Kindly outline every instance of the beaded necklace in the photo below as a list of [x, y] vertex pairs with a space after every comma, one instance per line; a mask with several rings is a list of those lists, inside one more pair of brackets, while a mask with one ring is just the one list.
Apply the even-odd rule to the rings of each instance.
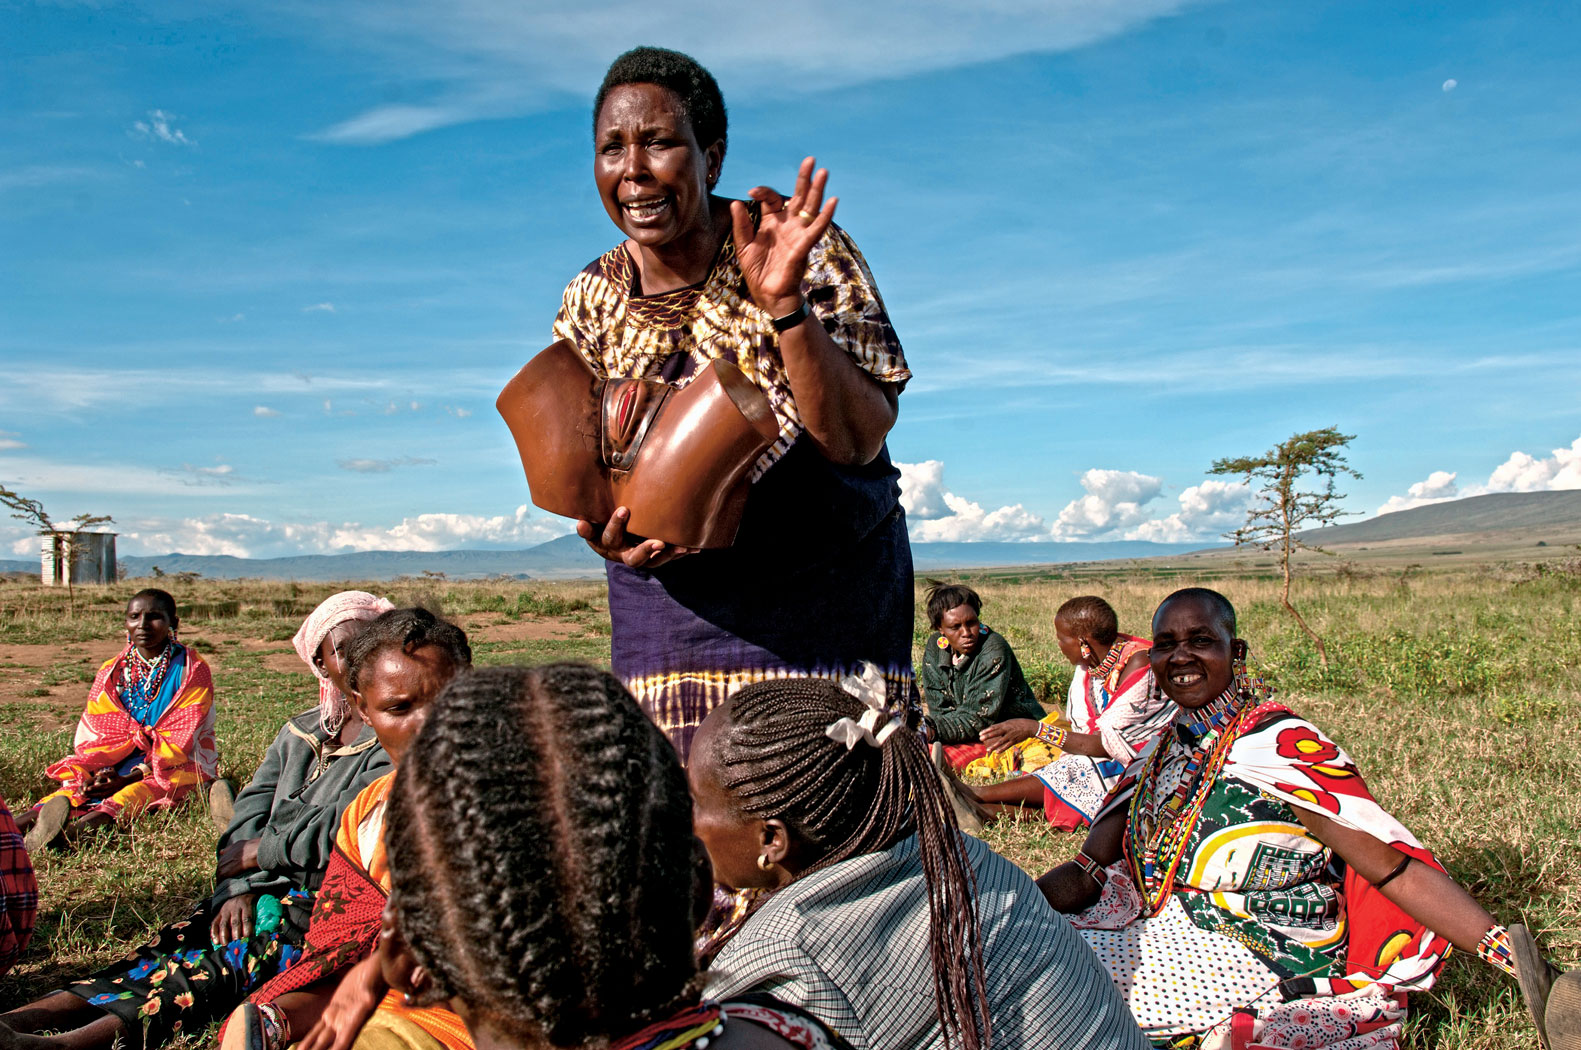
[[704, 1002], [664, 1020], [648, 1026], [611, 1045], [610, 1050], [682, 1050], [688, 1048], [703, 1050], [722, 1033], [725, 1019], [719, 1004]]
[[1097, 666], [1088, 668], [1089, 679], [1097, 681], [1107, 681], [1108, 675], [1119, 661], [1128, 640], [1122, 637], [1115, 641], [1101, 662]]
[[141, 722], [158, 696], [168, 674], [175, 648], [174, 641], [167, 641], [166, 646], [155, 660], [147, 660], [134, 644], [128, 647], [128, 654], [124, 664], [123, 684], [121, 692], [121, 703], [133, 717]]
[[1225, 692], [1199, 710], [1181, 713], [1191, 722], [1176, 721], [1175, 729], [1181, 744], [1193, 747], [1173, 793], [1152, 811], [1148, 807], [1172, 745], [1166, 738], [1155, 748], [1141, 774], [1131, 799], [1126, 828], [1125, 852], [1132, 877], [1145, 902], [1147, 915], [1157, 915], [1172, 893], [1177, 872], [1203, 808], [1233, 744], [1246, 727], [1245, 715], [1255, 707], [1250, 701], [1266, 699], [1271, 692], [1261, 679], [1251, 679], [1242, 673]]

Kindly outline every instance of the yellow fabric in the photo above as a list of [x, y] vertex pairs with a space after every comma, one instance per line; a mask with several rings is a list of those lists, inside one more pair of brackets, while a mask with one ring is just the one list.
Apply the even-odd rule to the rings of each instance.
[[66, 797], [74, 809], [99, 806], [108, 803], [112, 807], [116, 807], [116, 816], [121, 819], [129, 819], [138, 815], [158, 797], [152, 786], [145, 781], [137, 781], [106, 797], [95, 800], [71, 787], [63, 787], [44, 796], [35, 805], [41, 806], [54, 797]]
[[445, 1050], [446, 1045], [410, 1017], [386, 1011], [381, 1007], [366, 1022], [353, 1045], [353, 1050]]
[[[393, 772], [378, 778], [363, 789], [343, 813], [337, 836], [337, 847], [364, 870], [388, 894], [392, 884], [382, 835], [384, 815], [394, 776]], [[444, 1005], [416, 1008], [407, 1006], [397, 992], [389, 991], [380, 1003], [368, 1026], [379, 1018], [389, 1031], [377, 1037], [387, 1041], [378, 1044], [378, 1050], [395, 1050], [403, 1046], [429, 1046], [408, 1042], [389, 1042], [415, 1026], [447, 1050], [475, 1050], [470, 1035], [458, 1015]], [[369, 1030], [366, 1025], [356, 1045], [361, 1048]], [[364, 852], [363, 843], [371, 847]]]
[[[969, 763], [962, 771], [964, 775], [984, 778], [1005, 776], [1016, 773], [1030, 773], [1048, 765], [1064, 753], [1060, 748], [1051, 746], [1033, 736], [1000, 752], [992, 752]], [[1042, 724], [1068, 729], [1072, 726], [1062, 713], [1055, 712], [1040, 720]]]

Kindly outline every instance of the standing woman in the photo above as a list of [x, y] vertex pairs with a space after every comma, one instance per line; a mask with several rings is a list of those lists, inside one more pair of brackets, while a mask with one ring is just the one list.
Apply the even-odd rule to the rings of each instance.
[[150, 808], [165, 809], [181, 801], [196, 785], [215, 779], [218, 757], [214, 728], [212, 676], [207, 663], [194, 651], [177, 642], [178, 619], [174, 597], [161, 589], [144, 589], [129, 600], [125, 616], [127, 647], [99, 668], [75, 734], [73, 753], [48, 767], [46, 774], [63, 785], [18, 819], [30, 852], [50, 844], [62, 834], [69, 820], [82, 830], [106, 827], [123, 818], [130, 819]]
[[618, 57], [603, 79], [594, 106], [594, 177], [603, 206], [625, 239], [584, 269], [567, 287], [554, 327], [601, 376], [646, 378], [684, 386], [713, 358], [734, 363], [764, 392], [774, 410], [780, 436], [754, 467], [752, 488], [736, 543], [731, 549], [697, 552], [626, 534], [627, 509], [618, 507], [608, 522], [579, 522], [577, 531], [608, 563], [613, 669], [684, 757], [701, 720], [740, 685], [769, 678], [809, 675], [838, 678], [866, 660], [882, 668], [892, 691], [910, 694], [912, 566], [897, 476], [884, 444], [910, 371], [865, 261], [851, 238], [832, 222], [837, 200], [823, 200], [828, 173], [803, 160], [790, 198], [760, 185], [743, 202], [715, 195], [727, 144], [726, 107], [714, 78], [689, 56], [645, 46]]

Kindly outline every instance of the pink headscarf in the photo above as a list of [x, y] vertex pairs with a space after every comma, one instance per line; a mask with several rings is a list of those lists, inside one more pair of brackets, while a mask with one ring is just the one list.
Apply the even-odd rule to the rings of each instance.
[[321, 728], [331, 736], [339, 731], [349, 711], [348, 701], [317, 665], [314, 658], [326, 636], [338, 625], [351, 621], [368, 621], [395, 607], [391, 601], [363, 591], [343, 591], [329, 597], [315, 608], [292, 639], [293, 648], [319, 680], [320, 690], [319, 703]]

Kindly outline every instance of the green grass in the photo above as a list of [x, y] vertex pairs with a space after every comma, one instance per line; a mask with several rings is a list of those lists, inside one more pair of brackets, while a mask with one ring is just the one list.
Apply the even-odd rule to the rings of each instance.
[[[1099, 593], [1116, 605], [1124, 630], [1145, 634], [1153, 606], [1170, 589], [1199, 582], [1220, 588], [1237, 604], [1255, 665], [1278, 687], [1281, 699], [1318, 724], [1352, 753], [1378, 800], [1441, 856], [1448, 869], [1502, 921], [1525, 920], [1557, 961], [1581, 964], [1581, 848], [1576, 799], [1581, 782], [1581, 581], [1574, 572], [1493, 568], [1451, 571], [1346, 569], [1299, 582], [1295, 601], [1329, 643], [1331, 667], [1321, 668], [1315, 650], [1278, 605], [1277, 582], [1264, 565], [1201, 571], [1085, 568], [1063, 573], [976, 574], [966, 578], [985, 596], [984, 620], [1009, 637], [1041, 698], [1061, 704], [1072, 673], [1054, 645], [1053, 611], [1074, 594]], [[200, 806], [186, 806], [79, 850], [37, 858], [42, 891], [38, 932], [22, 962], [0, 985], [0, 1008], [9, 1008], [113, 959], [166, 922], [185, 915], [211, 886], [214, 832]], [[342, 585], [199, 581], [177, 587], [184, 638], [225, 665], [215, 684], [222, 775], [244, 782], [284, 719], [316, 701], [311, 680], [266, 667], [269, 653], [286, 653], [301, 616]], [[119, 637], [125, 599], [147, 580], [106, 588], [81, 588], [71, 616], [64, 595], [29, 584], [0, 582], [0, 644], [56, 645], [44, 668], [0, 658], [0, 671], [22, 699], [0, 704], [0, 793], [17, 809], [49, 788], [41, 770], [71, 747], [63, 701], [42, 699], [49, 685], [86, 683], [94, 669], [78, 643]], [[549, 620], [570, 638], [474, 641], [478, 664], [524, 664], [569, 659], [608, 664], [608, 624], [602, 585], [416, 580], [366, 588], [490, 625]], [[1414, 1048], [1529, 1050], [1537, 1045], [1512, 983], [1475, 959], [1456, 955], [1433, 992], [1415, 996], [1407, 1042]], [[1081, 841], [1034, 818], [990, 828], [987, 841], [1036, 875], [1073, 855]], [[928, 632], [920, 617], [913, 627], [919, 645]]]

